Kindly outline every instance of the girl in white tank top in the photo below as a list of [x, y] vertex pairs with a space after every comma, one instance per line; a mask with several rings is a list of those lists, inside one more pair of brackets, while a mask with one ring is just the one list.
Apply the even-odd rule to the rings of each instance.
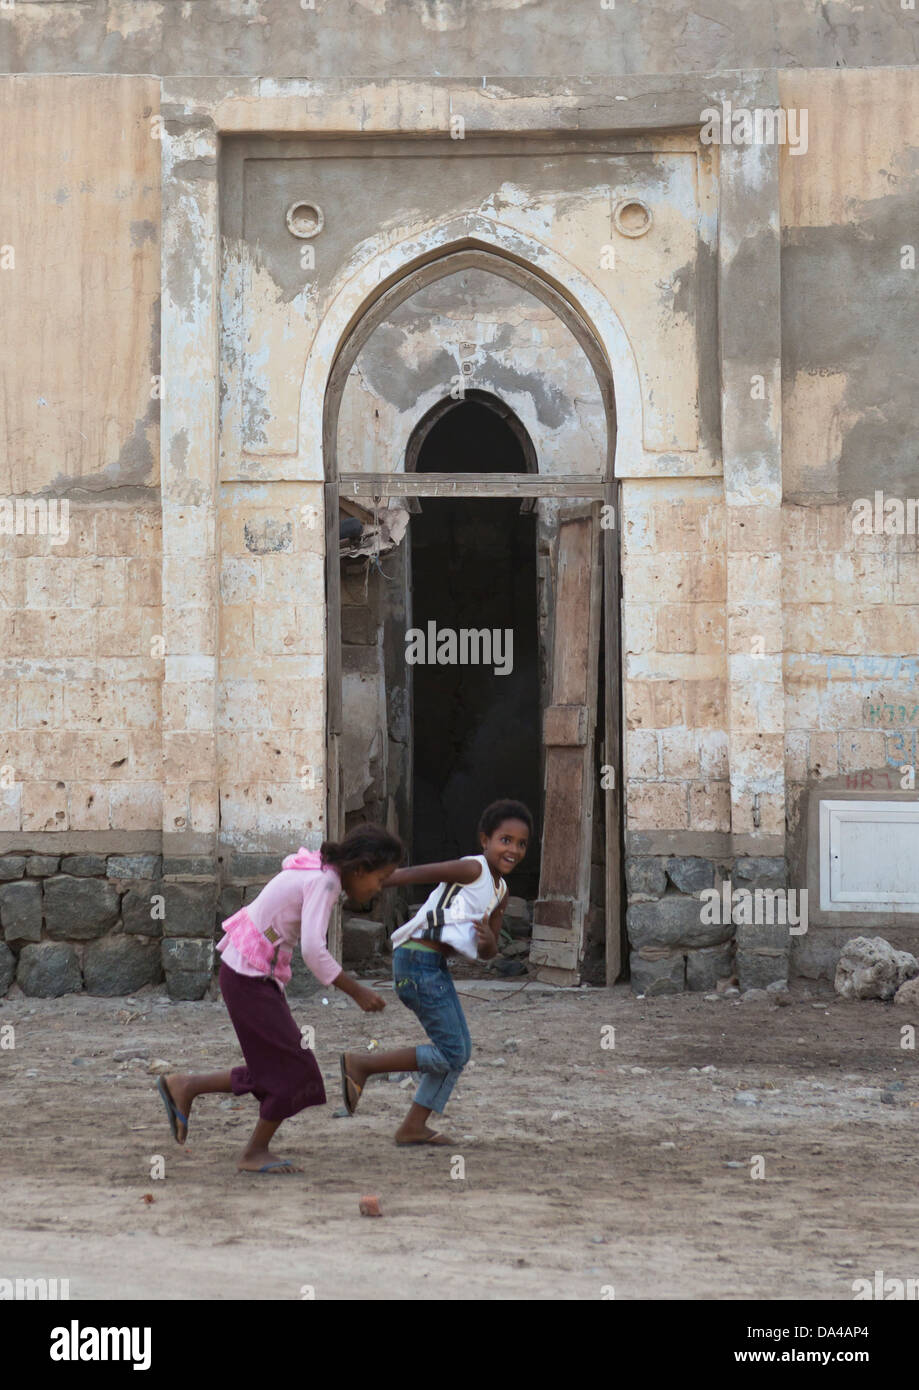
[[480, 867], [479, 877], [468, 884], [440, 882], [416, 914], [392, 935], [392, 944], [395, 949], [409, 940], [440, 941], [470, 959], [478, 959], [479, 937], [474, 924], [493, 913], [506, 896], [508, 888], [503, 877], [499, 877], [496, 885], [491, 867], [484, 853], [476, 856], [465, 856], [459, 863], [477, 863]]
[[479, 823], [480, 854], [445, 862], [398, 869], [385, 880], [386, 885], [438, 883], [421, 908], [392, 936], [394, 987], [400, 1001], [415, 1014], [428, 1036], [427, 1044], [371, 1054], [343, 1053], [340, 1059], [344, 1103], [348, 1113], [353, 1115], [368, 1077], [376, 1074], [405, 1071], [419, 1072], [422, 1078], [409, 1112], [394, 1136], [398, 1145], [448, 1145], [451, 1139], [426, 1125], [431, 1112], [441, 1113], [471, 1052], [471, 1041], [463, 1010], [444, 957], [457, 952], [468, 958], [491, 959], [497, 952], [507, 888], [503, 875], [513, 872], [525, 855], [533, 828], [530, 811], [519, 801], [502, 800], [486, 808]]

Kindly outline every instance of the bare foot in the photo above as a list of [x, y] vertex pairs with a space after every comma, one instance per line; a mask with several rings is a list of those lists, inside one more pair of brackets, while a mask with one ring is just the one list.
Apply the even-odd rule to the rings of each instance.
[[238, 1171], [246, 1172], [265, 1173], [272, 1176], [284, 1176], [295, 1173], [301, 1173], [303, 1169], [295, 1165], [289, 1160], [281, 1159], [269, 1149], [247, 1150], [243, 1152], [238, 1165]]
[[187, 1125], [181, 1117], [190, 1118], [190, 1108], [194, 1097], [189, 1092], [189, 1076], [182, 1074], [167, 1074], [163, 1079], [167, 1089], [179, 1114], [176, 1115], [177, 1142], [184, 1145], [187, 1135]]

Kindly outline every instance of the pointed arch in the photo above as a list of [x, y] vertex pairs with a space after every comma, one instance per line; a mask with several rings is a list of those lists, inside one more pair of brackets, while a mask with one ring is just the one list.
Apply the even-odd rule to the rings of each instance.
[[473, 388], [465, 391], [463, 399], [453, 399], [449, 394], [431, 406], [416, 423], [409, 437], [405, 453], [404, 469], [406, 473], [415, 472], [428, 434], [446, 416], [468, 403], [480, 405], [500, 418], [516, 440], [524, 466], [522, 473], [538, 474], [538, 462], [536, 450], [528, 431], [515, 411], [492, 392]]
[[454, 219], [374, 255], [339, 285], [309, 350], [301, 386], [298, 439], [298, 474], [305, 478], [337, 480], [337, 417], [344, 385], [357, 354], [375, 328], [405, 300], [425, 286], [458, 271], [473, 267], [508, 279], [546, 303], [568, 327], [587, 356], [597, 378], [607, 417], [607, 479], [613, 479], [616, 456], [634, 459], [643, 453], [640, 392], [637, 361], [623, 326], [607, 299], [582, 272], [541, 241], [478, 213]]

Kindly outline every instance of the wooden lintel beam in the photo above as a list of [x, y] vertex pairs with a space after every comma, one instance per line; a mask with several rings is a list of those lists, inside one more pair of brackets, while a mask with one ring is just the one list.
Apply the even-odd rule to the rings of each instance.
[[448, 497], [552, 497], [598, 499], [603, 498], [605, 485], [602, 479], [566, 476], [557, 478], [543, 477], [531, 474], [503, 474], [499, 473], [448, 475], [403, 473], [343, 475], [338, 479], [342, 497]]

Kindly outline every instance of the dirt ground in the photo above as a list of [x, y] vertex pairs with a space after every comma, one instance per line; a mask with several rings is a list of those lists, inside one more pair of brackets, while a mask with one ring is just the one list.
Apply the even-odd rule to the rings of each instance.
[[[626, 988], [553, 991], [530, 984], [460, 981], [474, 1043], [474, 1059], [447, 1110], [449, 1149], [404, 1151], [391, 1138], [413, 1090], [396, 1082], [371, 1080], [355, 1118], [338, 1118], [337, 1056], [341, 1048], [421, 1042], [418, 1024], [390, 993], [384, 1014], [365, 1015], [336, 992], [293, 1003], [299, 1023], [312, 1024], [330, 1101], [294, 1118], [278, 1133], [278, 1150], [304, 1163], [303, 1177], [250, 1177], [235, 1172], [235, 1156], [256, 1117], [253, 1098], [201, 1097], [194, 1105], [187, 1148], [173, 1144], [150, 1064], [207, 1072], [241, 1061], [222, 1002], [170, 1003], [161, 988], [124, 1000], [78, 997], [0, 1000], [0, 1111], [3, 1117], [0, 1276], [69, 1278], [71, 1298], [490, 1299], [852, 1299], [856, 1277], [918, 1277], [919, 1089], [915, 1051], [900, 1050], [900, 1027], [919, 1023], [907, 1010], [876, 1002], [846, 1003], [793, 988], [790, 1005], [685, 996], [636, 1000]], [[379, 1195], [384, 1219], [361, 1217], [357, 1203], [364, 1192]], [[112, 1053], [137, 1045], [145, 1057], [117, 1063]], [[165, 1158], [165, 1179], [150, 1178], [153, 1156]], [[751, 1177], [756, 1154], [765, 1161], [764, 1177]]]

